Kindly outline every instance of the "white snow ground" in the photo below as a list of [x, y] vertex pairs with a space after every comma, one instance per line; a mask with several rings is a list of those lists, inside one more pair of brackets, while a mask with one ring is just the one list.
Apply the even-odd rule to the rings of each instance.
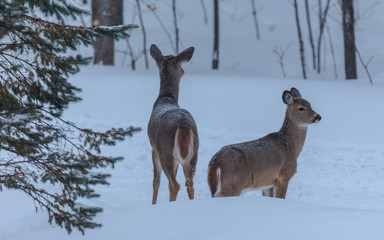
[[[158, 93], [159, 81], [157, 75], [134, 73], [122, 68], [91, 67], [86, 69], [72, 80], [84, 89], [83, 102], [71, 106], [65, 117], [81, 125], [104, 129], [114, 126], [134, 125], [143, 127], [143, 131], [114, 148], [105, 149], [107, 153], [125, 156], [125, 160], [117, 165], [114, 170], [107, 170], [113, 174], [110, 186], [97, 188], [103, 197], [86, 203], [103, 207], [105, 212], [95, 219], [103, 224], [103, 228], [88, 232], [83, 236], [76, 232], [68, 237], [63, 229], [48, 224], [45, 213], [35, 214], [32, 202], [19, 193], [4, 191], [0, 200], [1, 212], [8, 218], [0, 217], [0, 239], [64, 239], [198, 239], [252, 239], [258, 236], [262, 239], [273, 239], [282, 235], [290, 239], [306, 239], [310, 236], [315, 239], [358, 239], [362, 236], [371, 236], [377, 239], [384, 233], [382, 226], [384, 214], [384, 138], [383, 133], [384, 109], [379, 106], [384, 100], [384, 87], [373, 87], [360, 82], [322, 82], [314, 81], [263, 79], [223, 76], [205, 76], [189, 74], [186, 66], [186, 74], [181, 81], [180, 105], [190, 110], [198, 123], [201, 146], [195, 179], [196, 201], [189, 201], [184, 186], [180, 190], [177, 203], [168, 204], [167, 178], [163, 175], [159, 195], [159, 206], [151, 206], [152, 184], [152, 166], [149, 143], [146, 134], [146, 126], [153, 103]], [[298, 171], [290, 183], [286, 201], [262, 198], [258, 192], [248, 192], [241, 197], [222, 200], [211, 199], [206, 179], [208, 162], [215, 152], [227, 144], [255, 139], [280, 128], [284, 116], [285, 106], [281, 100], [282, 90], [296, 86], [324, 119], [316, 125], [310, 126], [306, 143], [298, 162]], [[178, 181], [184, 183], [183, 172], [179, 170]]]
[[[138, 72], [119, 67], [88, 67], [72, 79], [75, 84], [83, 89], [83, 102], [74, 105], [65, 113], [65, 117], [83, 126], [99, 129], [131, 125], [143, 127], [143, 131], [115, 147], [105, 149], [106, 153], [125, 156], [125, 160], [107, 171], [112, 173], [111, 185], [98, 187], [102, 197], [85, 203], [104, 207], [104, 212], [95, 219], [104, 225], [101, 229], [87, 231], [85, 237], [76, 232], [69, 236], [60, 227], [48, 225], [46, 213], [35, 213], [34, 203], [22, 194], [14, 191], [5, 191], [0, 193], [0, 239], [10, 240], [125, 239], [275, 239], [280, 236], [289, 239], [381, 239], [384, 234], [384, 119], [384, 77], [382, 68], [384, 61], [382, 42], [384, 32], [376, 27], [383, 23], [382, 15], [384, 4], [378, 1], [369, 0], [359, 2], [362, 18], [359, 22], [357, 41], [365, 60], [375, 56], [370, 65], [375, 83], [374, 87], [367, 84], [363, 70], [359, 69], [361, 80], [355, 81], [340, 80], [343, 75], [342, 44], [341, 33], [335, 21], [330, 21], [338, 61], [339, 81], [333, 78], [331, 56], [327, 54], [326, 73], [318, 76], [310, 72], [312, 80], [293, 79], [301, 76], [293, 11], [288, 1], [256, 1], [260, 8], [259, 17], [262, 32], [262, 41], [256, 41], [248, 1], [222, 1], [223, 23], [220, 71], [210, 71], [212, 29], [211, 20], [207, 26], [202, 25], [200, 0], [180, 3], [180, 20], [181, 38], [185, 46], [196, 46], [196, 51], [192, 61], [184, 66], [186, 73], [181, 81], [180, 92], [180, 105], [190, 111], [198, 124], [200, 143], [199, 156], [195, 181], [196, 200], [189, 201], [184, 186], [180, 190], [177, 202], [168, 204], [168, 190], [166, 176], [162, 176], [157, 207], [151, 205], [153, 173], [149, 142], [146, 133], [146, 127], [152, 107], [158, 93], [159, 81], [154, 62], [150, 59], [150, 71], [143, 71], [143, 57], [138, 63]], [[310, 126], [305, 146], [298, 160], [298, 171], [290, 183], [286, 200], [262, 198], [259, 192], [248, 192], [239, 198], [211, 199], [206, 179], [208, 162], [215, 152], [227, 144], [256, 139], [280, 128], [284, 117], [285, 106], [281, 100], [282, 91], [293, 86], [297, 87], [323, 118], [319, 124]], [[150, 13], [146, 12], [149, 43], [157, 43], [166, 55], [172, 53], [166, 36]], [[285, 60], [287, 74], [290, 79], [280, 79], [281, 72], [272, 50], [276, 46], [285, 47], [293, 42]], [[173, 30], [167, 1], [158, 1], [158, 10], [166, 24]], [[141, 43], [140, 30], [132, 35], [132, 43], [139, 50]], [[178, 180], [183, 186], [184, 178], [179, 170]], [[116, 61], [118, 66], [122, 63], [122, 57], [118, 56]], [[336, 11], [330, 11], [334, 18], [340, 17]], [[125, 43], [121, 42], [117, 45], [125, 50]], [[82, 53], [91, 53], [91, 49], [82, 49]], [[209, 13], [212, 7], [206, 0]], [[125, 1], [129, 7], [133, 1]]]

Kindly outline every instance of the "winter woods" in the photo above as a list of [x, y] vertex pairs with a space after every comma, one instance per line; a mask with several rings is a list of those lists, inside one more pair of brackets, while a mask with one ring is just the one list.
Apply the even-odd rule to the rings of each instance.
[[[315, 2], [306, 0], [305, 3], [306, 21], [308, 29], [309, 43], [312, 57], [313, 69], [319, 74], [323, 71], [321, 58], [322, 56], [322, 43], [324, 36], [324, 30], [327, 29], [327, 33], [329, 37], [330, 53], [334, 56], [335, 52], [334, 53], [332, 38], [334, 37], [330, 35], [328, 23], [328, 14], [331, 8], [340, 8], [342, 15], [340, 16], [342, 20], [342, 27], [344, 39], [344, 57], [345, 73], [346, 79], [357, 79], [356, 67], [355, 31], [354, 29], [355, 21], [353, 7], [353, 1], [351, 0], [341, 1], [341, 4], [336, 2], [331, 4], [331, 0], [324, 1], [320, 0], [318, 1], [317, 6], [311, 7], [309, 4]], [[296, 0], [292, 3], [295, 10], [296, 21], [298, 32], [298, 37], [300, 45], [300, 55], [303, 74], [305, 80], [307, 67], [306, 66], [305, 53], [304, 38], [301, 32], [301, 25], [298, 10], [299, 12], [299, 5]], [[312, 25], [313, 14], [317, 15], [318, 21], [318, 27], [317, 46], [315, 43]], [[336, 17], [332, 17], [332, 20]], [[333, 62], [335, 59], [333, 56]], [[336, 68], [334, 72], [337, 72]]]
[[[298, 63], [293, 70], [284, 69], [288, 78], [296, 77], [307, 78], [322, 78], [331, 76], [336, 79], [340, 76], [345, 75], [345, 79], [358, 79], [357, 70], [359, 66], [364, 68], [369, 75], [369, 68], [364, 60], [372, 56], [363, 57], [360, 63], [356, 63], [356, 53], [354, 24], [361, 19], [355, 19], [353, 6], [358, 1], [312, 0], [304, 1], [291, 1], [276, 3], [276, 5], [292, 5], [291, 18], [275, 18], [275, 21], [284, 21], [285, 25], [289, 23], [291, 29], [297, 32], [296, 39], [291, 38], [277, 43], [269, 48], [269, 54], [274, 54], [276, 48], [281, 48], [295, 42], [286, 55], [290, 59], [295, 50], [298, 54]], [[125, 54], [124, 58], [130, 58], [135, 69], [143, 65], [148, 70], [147, 49], [148, 42], [153, 42], [151, 30], [146, 29], [145, 22], [154, 21], [158, 23], [158, 30], [162, 32], [164, 37], [163, 44], [170, 47], [176, 53], [188, 40], [188, 30], [183, 26], [186, 14], [191, 14], [178, 1], [162, 2], [137, 0], [126, 3], [123, 8], [131, 14], [124, 16], [141, 26], [141, 32], [135, 32], [129, 42], [129, 46], [123, 47], [113, 46], [113, 41], [101, 49], [108, 49], [109, 56], [102, 63], [111, 62], [112, 53]], [[208, 43], [211, 40], [212, 56], [206, 56], [207, 60], [211, 58], [211, 69], [219, 69], [220, 56], [228, 51], [228, 47], [219, 44], [223, 29], [228, 25], [227, 21], [239, 21], [237, 25], [242, 29], [246, 29], [250, 35], [252, 31], [256, 32], [256, 40], [265, 40], [261, 37], [263, 31], [267, 31], [271, 34], [278, 36], [280, 31], [285, 30], [281, 26], [269, 24], [268, 16], [263, 14], [264, 9], [263, 1], [251, 0], [247, 6], [248, 11], [240, 12], [237, 8], [230, 11], [226, 9], [229, 4], [224, 1], [214, 1], [210, 3], [204, 0], [200, 0], [196, 4], [200, 12], [193, 15], [201, 15], [201, 21], [195, 24], [203, 31], [209, 33], [205, 39]], [[237, 49], [238, 54], [243, 55], [248, 54], [242, 47], [234, 42], [230, 49]], [[94, 16], [104, 7], [95, 0], [92, 4]], [[245, 64], [244, 62], [234, 62], [229, 68], [236, 67]], [[95, 53], [95, 63], [101, 61], [96, 61], [99, 51], [96, 44]], [[112, 11], [111, 15], [115, 18], [122, 13]], [[282, 66], [280, 61], [272, 63], [276, 67]], [[254, 41], [255, 48], [264, 42]], [[368, 76], [362, 73], [364, 79]], [[357, 11], [370, 11], [370, 9], [362, 10]], [[121, 9], [113, 7], [109, 9]], [[242, 5], [247, 3], [238, 3]]]
[[[110, 71], [114, 73], [104, 77], [106, 82], [113, 79], [116, 72], [123, 71], [121, 82], [143, 86], [130, 79], [137, 76], [147, 88], [133, 91], [129, 88], [123, 90], [126, 97], [110, 105], [123, 106], [114, 111], [129, 112], [126, 101], [133, 101], [138, 104], [145, 104], [145, 97], [155, 87], [147, 82], [148, 77], [140, 79], [140, 74], [154, 74], [157, 70], [156, 64], [148, 58], [149, 44], [156, 43], [166, 53], [173, 55], [190, 46], [196, 46], [195, 56], [185, 67], [186, 76], [181, 83], [184, 98], [196, 93], [193, 87], [187, 87], [194, 74], [243, 75], [250, 76], [251, 81], [258, 81], [258, 78], [277, 79], [290, 83], [292, 79], [328, 80], [341, 82], [345, 79], [362, 79], [373, 84], [380, 74], [381, 50], [376, 45], [380, 35], [367, 24], [379, 3], [365, 3], [361, 1], [343, 0], [268, 1], [256, 0], [247, 1], [199, 0], [190, 1], [166, 0], [157, 1], [153, 0], [71, 0], [43, 1], [8, 0], [0, 2], [0, 165], [0, 191], [15, 190], [24, 194], [33, 201], [37, 210], [47, 213], [49, 222], [59, 225], [69, 233], [76, 229], [81, 232], [101, 225], [94, 217], [103, 210], [98, 204], [83, 204], [100, 196], [98, 187], [109, 183], [111, 173], [101, 169], [112, 167], [122, 159], [121, 154], [110, 156], [103, 151], [108, 146], [113, 146], [138, 132], [142, 120], [127, 118], [111, 123], [104, 119], [101, 126], [83, 121], [79, 124], [64, 116], [70, 105], [82, 101], [81, 89], [73, 76], [88, 65], [94, 70]], [[102, 101], [108, 102], [112, 97], [107, 95], [97, 96]], [[223, 78], [214, 90], [218, 92], [227, 79]], [[98, 77], [96, 73], [87, 75], [87, 80], [92, 81]], [[144, 160], [144, 156], [129, 156], [129, 150], [124, 150], [128, 157]], [[204, 103], [190, 109], [204, 111]], [[229, 91], [227, 95], [230, 103], [236, 95]], [[97, 108], [97, 102], [91, 102], [90, 106]], [[200, 92], [204, 83], [196, 87]], [[264, 93], [264, 88], [253, 90]], [[94, 80], [94, 88], [100, 88]], [[126, 168], [132, 168], [128, 160]], [[243, 102], [238, 108], [245, 108]]]

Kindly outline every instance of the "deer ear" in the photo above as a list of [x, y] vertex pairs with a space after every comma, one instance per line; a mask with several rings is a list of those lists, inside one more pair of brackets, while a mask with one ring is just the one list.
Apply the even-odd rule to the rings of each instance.
[[163, 56], [163, 55], [159, 48], [154, 44], [152, 44], [150, 48], [150, 53], [153, 58], [156, 62], [160, 62]]
[[300, 93], [296, 88], [292, 87], [290, 91], [294, 99], [301, 98], [302, 98], [301, 94]]
[[287, 91], [287, 90], [283, 92], [282, 99], [285, 104], [290, 105], [294, 102], [294, 98], [290, 91]]
[[191, 57], [192, 58], [194, 51], [194, 47], [191, 47], [187, 49], [182, 52], [176, 57], [178, 62], [186, 62], [190, 61]]

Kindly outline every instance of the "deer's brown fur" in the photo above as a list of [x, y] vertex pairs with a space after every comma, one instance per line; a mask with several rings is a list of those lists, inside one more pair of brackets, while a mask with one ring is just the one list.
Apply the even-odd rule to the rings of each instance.
[[288, 105], [284, 122], [282, 127], [279, 132], [272, 133], [262, 138], [252, 141], [225, 146], [218, 152], [213, 157], [209, 164], [208, 177], [208, 181], [211, 191], [212, 197], [221, 196], [238, 196], [246, 189], [263, 189], [263, 195], [272, 197], [285, 198], [289, 181], [296, 172], [297, 166], [297, 159], [303, 147], [305, 141], [307, 130], [307, 125], [320, 121], [320, 115], [313, 111], [310, 103], [301, 97], [301, 95], [297, 89], [293, 88], [289, 91], [284, 91], [283, 96], [283, 101]]
[[169, 182], [170, 201], [175, 201], [180, 187], [176, 180], [178, 165], [182, 165], [186, 181], [187, 192], [190, 199], [194, 198], [193, 178], [195, 173], [198, 154], [199, 139], [196, 124], [191, 114], [187, 110], [179, 108], [178, 101], [179, 87], [180, 79], [184, 73], [181, 64], [190, 60], [194, 52], [194, 48], [189, 48], [185, 50], [177, 56], [163, 56], [160, 50], [153, 44], [150, 49], [150, 53], [156, 62], [159, 69], [160, 77], [160, 88], [159, 95], [154, 105], [148, 126], [148, 134], [152, 148], [152, 156], [154, 171], [152, 204], [156, 205], [161, 173], [163, 170]]

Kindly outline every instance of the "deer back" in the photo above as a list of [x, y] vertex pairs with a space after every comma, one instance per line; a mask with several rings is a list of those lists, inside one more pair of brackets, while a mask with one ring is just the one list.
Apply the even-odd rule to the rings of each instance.
[[[288, 182], [291, 177], [295, 174], [297, 166], [297, 159], [302, 149], [306, 137], [307, 127], [309, 124], [317, 122], [321, 119], [320, 115], [313, 111], [309, 102], [302, 98], [297, 89], [293, 88], [283, 93], [283, 100], [287, 105], [286, 114], [282, 128], [278, 132], [272, 133], [262, 138], [253, 141], [230, 145], [224, 147], [217, 153], [213, 157], [209, 165], [209, 176], [208, 178], [211, 189], [213, 196], [218, 184], [214, 181], [221, 181], [222, 188], [221, 192], [222, 196], [239, 195], [245, 188], [261, 188], [267, 186], [273, 186], [281, 182]], [[221, 180], [216, 176], [219, 170]]]

